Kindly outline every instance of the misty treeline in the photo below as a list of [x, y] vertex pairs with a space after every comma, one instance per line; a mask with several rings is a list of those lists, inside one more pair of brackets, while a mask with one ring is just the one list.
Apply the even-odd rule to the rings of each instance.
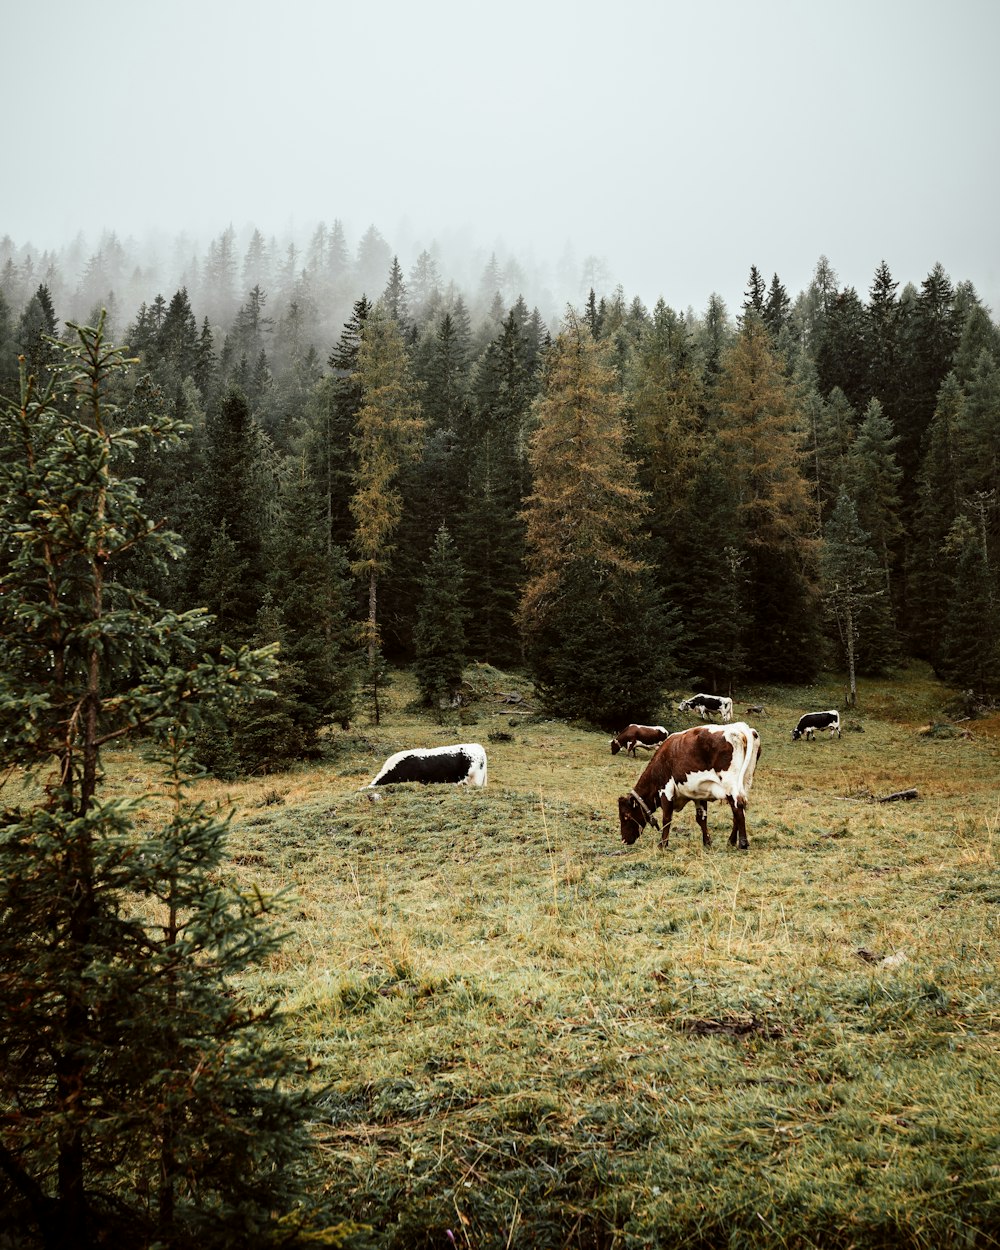
[[320, 730], [377, 703], [388, 666], [414, 663], [427, 705], [441, 709], [458, 697], [463, 665], [527, 666], [550, 712], [610, 725], [651, 716], [670, 683], [736, 693], [750, 681], [808, 682], [826, 665], [845, 671], [849, 699], [857, 674], [887, 673], [912, 656], [978, 699], [991, 699], [1000, 685], [998, 456], [1000, 452], [1000, 332], [970, 282], [956, 283], [936, 264], [919, 284], [899, 282], [882, 262], [865, 293], [843, 286], [823, 256], [807, 289], [795, 295], [752, 265], [741, 307], [732, 311], [714, 294], [699, 315], [595, 290], [552, 324], [509, 287], [512, 272], [491, 259], [475, 288], [463, 292], [425, 251], [407, 273], [373, 227], [350, 257], [341, 227], [318, 229], [307, 251], [277, 254], [256, 231], [241, 255], [229, 230], [190, 262], [191, 283], [172, 291], [144, 290], [143, 274], [114, 237], [74, 275], [0, 242], [0, 383], [12, 394], [19, 353], [44, 377], [53, 337], [72, 316], [93, 324], [106, 307], [112, 334], [138, 359], [119, 404], [135, 427], [163, 412], [189, 429], [174, 449], [137, 443], [125, 472], [141, 479], [145, 508], [182, 537], [183, 553], [165, 571], [124, 556], [114, 572], [179, 612], [203, 605], [213, 614], [216, 645], [279, 643], [281, 660], [270, 697], [203, 743], [203, 759], [217, 770], [268, 767], [315, 750]]

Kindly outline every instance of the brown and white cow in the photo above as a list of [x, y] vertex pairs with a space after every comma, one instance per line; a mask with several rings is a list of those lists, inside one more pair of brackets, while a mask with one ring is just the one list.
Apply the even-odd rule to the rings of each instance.
[[624, 749], [628, 755], [635, 757], [636, 747], [651, 749], [663, 742], [669, 735], [669, 731], [663, 726], [658, 726], [631, 724], [612, 739], [610, 748], [613, 755], [617, 754]]
[[707, 824], [707, 804], [711, 801], [726, 799], [732, 812], [734, 822], [728, 843], [748, 850], [745, 810], [761, 747], [759, 733], [743, 721], [727, 725], [703, 725], [670, 735], [658, 748], [629, 794], [619, 798], [620, 831], [623, 843], [634, 844], [647, 822], [657, 829], [655, 810], [661, 806], [663, 825], [659, 846], [667, 848], [673, 815], [690, 801], [694, 802], [696, 819], [705, 847], [712, 845]]

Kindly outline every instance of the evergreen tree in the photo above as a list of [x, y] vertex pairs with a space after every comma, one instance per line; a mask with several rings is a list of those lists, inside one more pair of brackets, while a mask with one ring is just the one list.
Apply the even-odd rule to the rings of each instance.
[[1000, 598], [979, 527], [963, 514], [953, 524], [944, 542], [942, 554], [950, 566], [951, 590], [947, 602], [942, 633], [940, 671], [945, 679], [971, 691], [980, 700], [992, 700], [1000, 690]]
[[894, 634], [887, 608], [887, 598], [877, 557], [869, 545], [869, 536], [860, 525], [854, 505], [846, 492], [842, 492], [825, 527], [821, 563], [823, 593], [836, 625], [841, 652], [848, 678], [848, 701], [853, 706], [857, 701], [857, 671], [882, 671], [895, 659]]
[[[677, 631], [677, 666], [694, 686], [730, 694], [750, 669], [749, 658], [755, 641], [744, 629], [750, 606], [748, 541], [739, 524], [735, 484], [721, 471], [713, 444], [703, 439], [698, 457], [690, 467], [690, 495], [692, 503], [669, 539], [664, 535], [662, 548], [653, 543], [653, 556], [661, 561], [661, 588], [665, 601], [671, 604], [680, 628], [667, 613], [663, 614], [663, 632]], [[677, 576], [678, 570], [697, 569], [696, 577]]]
[[[277, 940], [264, 923], [273, 904], [222, 884], [226, 825], [187, 800], [188, 742], [200, 715], [259, 690], [269, 662], [263, 653], [226, 652], [218, 664], [203, 657], [201, 614], [176, 615], [112, 578], [117, 560], [138, 544], [171, 556], [175, 540], [145, 517], [133, 481], [119, 476], [120, 449], [156, 430], [122, 428], [107, 397], [112, 378], [126, 362], [97, 328], [77, 327], [44, 390], [23, 373], [19, 402], [4, 407], [0, 432], [0, 732], [7, 764], [24, 768], [40, 781], [34, 797], [0, 813], [0, 1194], [8, 1236], [25, 1245], [34, 1231], [47, 1250], [82, 1250], [100, 1244], [183, 1246], [263, 1245], [301, 1196], [307, 1153], [303, 1100], [281, 1088], [295, 1067], [264, 1030], [270, 1013], [245, 1004], [233, 982], [238, 973], [274, 954]], [[104, 794], [101, 750], [140, 731], [161, 745], [163, 827], [136, 826], [134, 804]], [[173, 437], [165, 420], [159, 436]]]
[[409, 340], [411, 333], [411, 323], [406, 285], [398, 258], [394, 256], [390, 270], [389, 277], [381, 298], [381, 302], [387, 314], [395, 320], [404, 340]]
[[446, 527], [442, 526], [438, 532], [426, 564], [414, 636], [416, 655], [414, 670], [424, 704], [440, 710], [453, 705], [459, 694], [465, 662], [465, 644], [463, 594], [464, 574], [455, 545]]
[[456, 532], [468, 568], [476, 570], [476, 577], [468, 583], [468, 643], [470, 656], [493, 664], [516, 663], [520, 658], [520, 646], [515, 619], [524, 579], [524, 523], [521, 511], [527, 488], [526, 448], [530, 406], [537, 391], [536, 371], [537, 349], [529, 324], [518, 310], [512, 308], [475, 368], [471, 386], [472, 404], [461, 431], [461, 453], [466, 477]]
[[772, 279], [762, 310], [762, 317], [776, 345], [782, 332], [789, 325], [790, 311], [790, 300], [786, 289], [775, 272]]
[[412, 315], [418, 325], [425, 323], [437, 307], [441, 299], [440, 280], [437, 263], [429, 252], [425, 249], [420, 254], [410, 274], [409, 285]]
[[57, 320], [48, 289], [42, 284], [30, 299], [19, 319], [15, 336], [18, 353], [25, 357], [29, 371], [39, 377], [50, 354], [47, 340], [55, 336], [57, 331]]
[[384, 285], [386, 273], [389, 269], [392, 258], [390, 247], [374, 225], [370, 225], [358, 243], [355, 267], [355, 285], [364, 295], [381, 291]]
[[214, 613], [220, 638], [229, 642], [248, 639], [253, 631], [266, 586], [265, 536], [267, 525], [267, 509], [272, 496], [266, 440], [250, 412], [245, 394], [230, 388], [216, 412], [208, 414], [205, 430], [205, 467], [200, 485], [201, 511], [197, 530], [193, 532], [192, 572], [197, 581], [200, 600]]
[[744, 301], [742, 307], [742, 318], [750, 314], [763, 319], [766, 295], [766, 285], [762, 276], [756, 265], [752, 265], [748, 281], [748, 287], [744, 294]]
[[355, 305], [328, 360], [330, 373], [317, 383], [306, 404], [307, 431], [304, 440], [304, 451], [310, 475], [322, 500], [328, 532], [328, 547], [348, 550], [353, 540], [354, 523], [349, 507], [357, 461], [352, 446], [352, 436], [357, 412], [362, 402], [361, 388], [356, 373], [363, 327], [371, 311], [371, 304], [363, 296]]
[[927, 431], [926, 450], [921, 464], [907, 551], [907, 587], [903, 619], [908, 622], [910, 645], [914, 654], [926, 659], [937, 669], [940, 665], [948, 599], [951, 589], [949, 574], [942, 554], [948, 534], [963, 508], [956, 469], [957, 435], [960, 426], [963, 397], [955, 375], [949, 374], [941, 388], [934, 416]]
[[850, 405], [856, 409], [864, 407], [870, 397], [869, 386], [873, 370], [869, 355], [869, 319], [865, 308], [853, 287], [838, 293], [828, 305], [815, 349], [815, 355], [819, 386], [822, 393], [827, 395], [836, 387], [845, 395]]
[[272, 581], [284, 624], [283, 657], [297, 666], [302, 676], [297, 698], [306, 711], [299, 717], [312, 741], [318, 728], [331, 723], [346, 725], [353, 712], [357, 674], [356, 634], [351, 619], [349, 577], [346, 556], [341, 548], [328, 548], [319, 495], [304, 466], [299, 466], [284, 491], [284, 521], [272, 567]]
[[885, 589], [891, 600], [894, 589], [892, 575], [898, 559], [898, 545], [904, 534], [900, 514], [901, 501], [899, 491], [902, 474], [897, 462], [895, 452], [898, 441], [878, 399], [871, 399], [848, 455], [848, 476], [849, 490], [856, 507], [859, 523], [868, 534], [882, 570]]
[[886, 415], [895, 427], [901, 383], [900, 364], [900, 309], [896, 296], [898, 283], [894, 281], [884, 259], [877, 269], [870, 289], [867, 309], [868, 323], [867, 331], [869, 371], [867, 390], [869, 395], [879, 400]]
[[[370, 672], [376, 672], [381, 645], [378, 603], [378, 581], [387, 571], [393, 550], [393, 541], [402, 517], [402, 497], [397, 480], [405, 463], [419, 456], [424, 425], [416, 386], [412, 378], [403, 340], [396, 322], [378, 304], [364, 323], [357, 359], [356, 380], [363, 396], [351, 442], [357, 461], [350, 507], [355, 523], [353, 572], [367, 584], [368, 600], [365, 644]], [[374, 709], [377, 723], [379, 712], [377, 696]]]
[[704, 315], [698, 328], [695, 340], [702, 362], [702, 379], [707, 392], [714, 388], [721, 371], [723, 355], [732, 342], [732, 329], [724, 299], [714, 293], [710, 298]]
[[719, 471], [729, 476], [737, 491], [736, 519], [747, 540], [750, 599], [747, 626], [755, 675], [772, 679], [802, 680], [816, 671], [818, 649], [815, 628], [815, 541], [808, 486], [803, 471], [803, 420], [795, 392], [772, 349], [767, 331], [758, 317], [748, 313], [733, 347], [727, 352], [716, 392]]
[[[683, 563], [689, 534], [700, 525], [706, 504], [697, 471], [703, 442], [703, 390], [686, 322], [660, 299], [631, 352], [627, 372], [625, 394], [632, 421], [639, 484], [647, 493], [649, 504], [648, 525], [650, 536], [648, 552], [659, 591], [670, 601], [680, 618], [686, 621], [690, 610], [696, 611], [706, 592], [704, 579], [676, 579], [678, 563]], [[719, 544], [713, 541], [713, 556], [722, 553]]]
[[641, 528], [648, 507], [626, 451], [619, 380], [606, 361], [606, 347], [596, 344], [585, 320], [571, 313], [546, 358], [544, 389], [534, 406], [535, 429], [529, 447], [534, 486], [525, 506], [528, 580], [520, 606], [527, 656], [540, 694], [551, 711], [612, 725], [628, 717], [649, 716], [657, 705], [670, 662], [672, 640], [661, 637], [656, 620], [658, 601], [642, 553]]
[[938, 263], [922, 284], [915, 299], [904, 306], [900, 337], [902, 386], [896, 413], [896, 431], [900, 437], [898, 455], [904, 474], [904, 497], [911, 506], [926, 433], [934, 414], [939, 390], [952, 367], [961, 329], [960, 317], [955, 308], [955, 294], [950, 279]]

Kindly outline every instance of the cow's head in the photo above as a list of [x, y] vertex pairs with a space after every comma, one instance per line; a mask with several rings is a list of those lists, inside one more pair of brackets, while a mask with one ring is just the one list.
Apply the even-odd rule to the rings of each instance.
[[618, 754], [622, 748], [621, 744], [616, 737], [611, 740], [610, 748], [612, 755]]
[[632, 795], [619, 797], [619, 807], [620, 829], [622, 841], [627, 845], [631, 845], [636, 842], [647, 822], [647, 817], [637, 799]]

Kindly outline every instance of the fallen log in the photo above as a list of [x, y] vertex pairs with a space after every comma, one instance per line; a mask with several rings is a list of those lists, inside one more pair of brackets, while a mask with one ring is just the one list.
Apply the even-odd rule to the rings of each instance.
[[914, 800], [918, 798], [918, 791], [914, 788], [910, 788], [876, 799], [880, 803], [885, 803], [903, 800]]

